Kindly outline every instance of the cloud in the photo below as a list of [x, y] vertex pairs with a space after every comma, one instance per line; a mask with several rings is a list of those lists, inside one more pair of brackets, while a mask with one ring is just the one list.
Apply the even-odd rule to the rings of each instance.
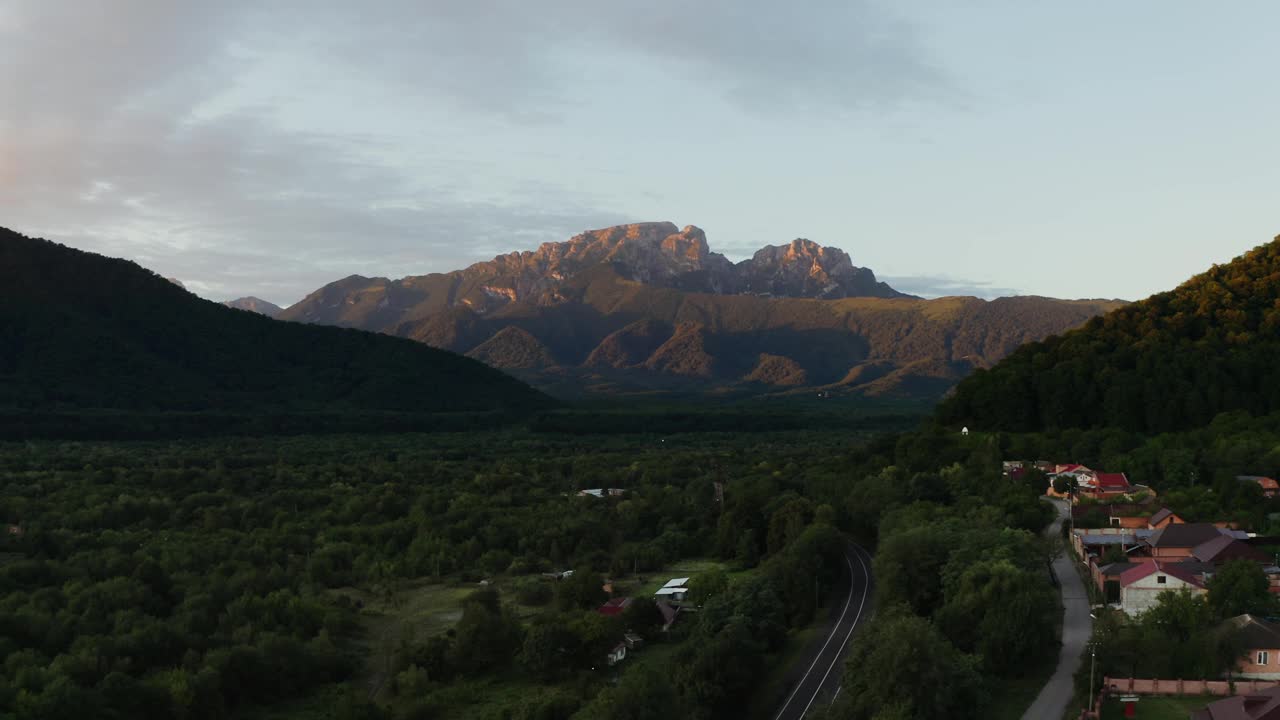
[[[427, 98], [461, 118], [484, 118], [500, 123], [547, 123], [591, 98], [594, 59], [607, 57], [622, 86], [649, 72], [698, 85], [743, 108], [822, 106], [847, 109], [898, 103], [945, 88], [945, 79], [926, 62], [911, 29], [880, 7], [866, 2], [781, 5], [751, 0], [694, 3], [654, 0], [641, 6], [580, 0], [440, 0], [369, 3], [295, 1], [264, 6], [244, 0], [196, 3], [143, 0], [91, 3], [0, 0], [0, 224], [106, 254], [128, 256], [213, 298], [251, 293], [285, 305], [322, 283], [352, 273], [400, 275], [453, 268], [503, 252], [567, 237], [584, 228], [635, 220], [581, 181], [575, 187], [527, 176], [494, 181], [482, 171], [466, 184], [468, 152], [447, 146], [423, 163], [406, 156], [390, 137], [327, 129], [323, 117], [306, 130], [280, 122], [279, 112], [306, 92], [281, 83], [295, 76], [266, 77], [264, 67], [280, 61], [323, 82], [328, 75], [379, 85], [384, 95], [407, 103]], [[255, 82], [267, 83], [252, 102], [236, 102], [236, 93]], [[378, 110], [384, 117], [397, 114], [394, 105]]]
[[993, 286], [990, 282], [971, 280], [942, 275], [931, 276], [881, 276], [877, 279], [885, 282], [898, 291], [927, 298], [933, 298], [951, 296], [973, 296], [987, 299], [1021, 295], [1025, 294], [1021, 289]]
[[[399, 77], [414, 88], [438, 91], [469, 107], [488, 110], [518, 119], [542, 119], [572, 108], [598, 63], [609, 60], [610, 85], [635, 85], [638, 93], [653, 94], [640, 80], [656, 70], [673, 82], [689, 82], [742, 108], [759, 112], [786, 113], [800, 109], [889, 107], [923, 98], [940, 99], [957, 93], [948, 75], [930, 60], [916, 29], [886, 4], [859, 0], [809, 0], [785, 4], [762, 0], [652, 0], [642, 3], [602, 3], [597, 0], [438, 0], [434, 2], [326, 3], [322, 22], [312, 22], [308, 40], [378, 77]], [[307, 14], [319, 12], [311, 2]]]

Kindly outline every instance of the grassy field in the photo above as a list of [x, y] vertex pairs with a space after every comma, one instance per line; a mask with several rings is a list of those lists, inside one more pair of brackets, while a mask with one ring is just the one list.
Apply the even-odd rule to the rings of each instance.
[[406, 641], [419, 642], [448, 630], [462, 617], [462, 601], [478, 587], [474, 585], [449, 585], [412, 580], [389, 596], [355, 588], [342, 588], [331, 591], [363, 605], [359, 618], [365, 632], [364, 644], [367, 649], [367, 659], [359, 683], [372, 699], [384, 700], [389, 684], [390, 668], [396, 648]]
[[473, 584], [451, 585], [432, 583], [422, 580], [409, 582], [389, 597], [356, 588], [341, 588], [332, 592], [363, 603], [361, 617], [371, 636], [376, 636], [389, 629], [402, 633], [411, 633], [414, 638], [421, 640], [446, 631], [460, 619], [462, 601], [479, 587]]
[[[1192, 711], [1202, 708], [1207, 704], [1221, 698], [1208, 696], [1164, 697], [1150, 697], [1144, 696], [1136, 704], [1136, 711], [1134, 718], [1138, 720], [1186, 720]], [[1101, 720], [1121, 720], [1125, 717], [1122, 705], [1117, 699], [1110, 699], [1103, 704]]]
[[632, 577], [620, 581], [614, 586], [621, 592], [624, 587], [629, 594], [639, 597], [646, 597], [651, 596], [665, 585], [670, 579], [684, 577], [694, 578], [700, 573], [716, 570], [727, 570], [725, 564], [717, 561], [706, 559], [688, 559], [673, 563], [659, 570], [642, 574], [641, 582], [637, 583]]

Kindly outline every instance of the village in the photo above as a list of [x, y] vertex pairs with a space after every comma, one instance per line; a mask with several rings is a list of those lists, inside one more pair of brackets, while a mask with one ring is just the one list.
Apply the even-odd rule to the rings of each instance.
[[[1062, 532], [1089, 591], [1095, 638], [1088, 647], [1096, 653], [1098, 622], [1107, 616], [1122, 624], [1137, 621], [1157, 607], [1165, 593], [1178, 593], [1186, 597], [1207, 599], [1215, 576], [1229, 566], [1249, 565], [1265, 578], [1270, 600], [1280, 599], [1280, 566], [1276, 553], [1280, 538], [1261, 535], [1221, 518], [1197, 518], [1191, 521], [1164, 505], [1153, 487], [1131, 482], [1124, 472], [1103, 472], [1078, 464], [1061, 464], [1042, 461], [1005, 461], [1003, 475], [1015, 479], [1037, 472], [1046, 479], [1045, 496], [1070, 506]], [[1214, 637], [1226, 638], [1233, 659], [1221, 678], [1103, 678], [1103, 689], [1093, 708], [1081, 717], [1107, 717], [1101, 709], [1108, 696], [1123, 703], [1125, 717], [1155, 717], [1135, 710], [1142, 697], [1175, 696], [1226, 696], [1191, 711], [1192, 720], [1280, 720], [1280, 616], [1243, 613], [1218, 620], [1215, 627], [1202, 629]], [[1271, 477], [1241, 474], [1234, 479], [1243, 485], [1256, 485], [1263, 499], [1280, 496], [1280, 483]], [[1267, 602], [1267, 608], [1280, 607], [1276, 602]]]

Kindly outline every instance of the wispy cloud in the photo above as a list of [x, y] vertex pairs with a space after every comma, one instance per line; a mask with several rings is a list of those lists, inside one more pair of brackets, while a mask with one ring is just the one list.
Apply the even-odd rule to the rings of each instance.
[[[459, 117], [516, 125], [553, 122], [590, 98], [593, 58], [608, 55], [613, 66], [694, 81], [742, 108], [817, 106], [845, 109], [905, 102], [914, 96], [945, 93], [946, 79], [927, 62], [910, 29], [881, 6], [866, 2], [813, 2], [806, 9], [753, 0], [694, 3], [659, 0], [639, 6], [570, 0], [530, 3], [513, 0], [391, 0], [382, 3], [296, 2], [263, 7], [245, 0], [201, 4], [138, 0], [91, 4], [0, 0], [0, 224], [104, 253], [132, 257], [212, 297], [251, 293], [285, 305], [325, 281], [354, 272], [402, 275], [456, 267], [493, 254], [566, 237], [585, 228], [636, 219], [580, 182], [526, 178], [499, 184], [481, 173], [462, 185], [458, 153], [442, 146], [435, 164], [415, 162], [394, 146], [398, 138], [326, 128], [320, 117], [305, 132], [278, 119], [298, 99], [292, 89], [271, 84], [289, 76], [262, 78], [264, 57], [383, 86], [383, 95], [416, 102], [428, 97]], [[268, 84], [255, 105], [225, 99], [254, 82]]]

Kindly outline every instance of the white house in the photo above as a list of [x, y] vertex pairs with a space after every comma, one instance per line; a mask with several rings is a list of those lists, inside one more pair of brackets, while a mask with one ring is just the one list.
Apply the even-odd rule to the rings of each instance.
[[1135, 616], [1155, 606], [1161, 593], [1168, 591], [1179, 591], [1186, 589], [1196, 595], [1204, 595], [1207, 591], [1202, 580], [1187, 563], [1161, 561], [1144, 557], [1143, 560], [1121, 574], [1119, 578], [1121, 608], [1128, 615]]
[[688, 590], [689, 577], [671, 579], [660, 589], [655, 594], [656, 598], [669, 601], [679, 602], [684, 600]]
[[621, 642], [613, 648], [608, 655], [607, 658], [608, 665], [613, 666], [625, 659], [627, 654], [627, 646], [626, 642]]

